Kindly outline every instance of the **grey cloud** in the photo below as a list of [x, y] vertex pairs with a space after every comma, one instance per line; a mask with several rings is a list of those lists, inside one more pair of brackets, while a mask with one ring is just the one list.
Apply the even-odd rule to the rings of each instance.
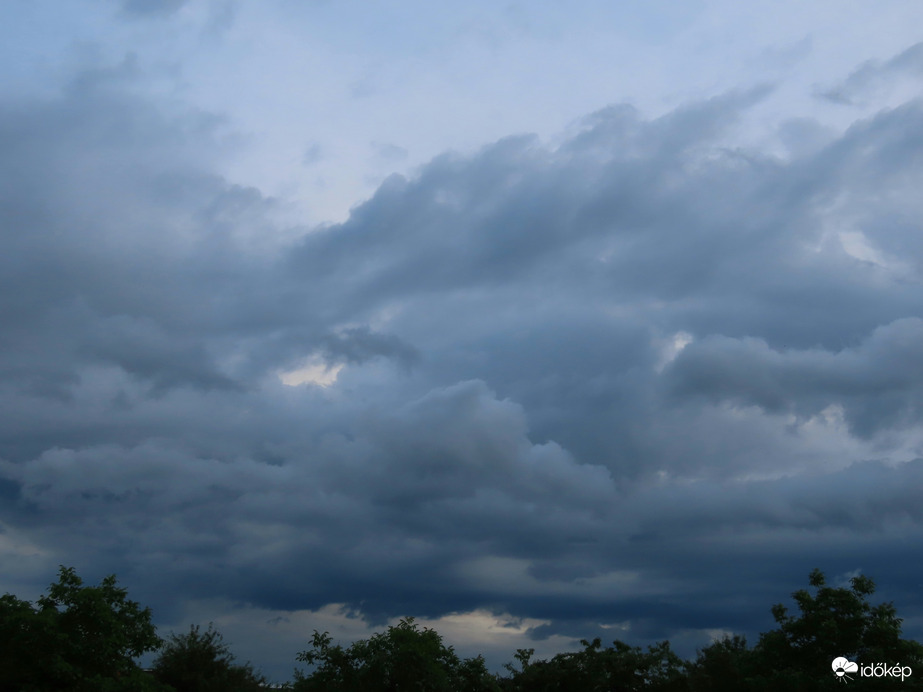
[[[828, 533], [845, 528], [857, 537], [879, 535], [889, 527], [908, 521], [915, 526], [923, 521], [923, 516], [915, 499], [923, 468], [923, 461], [917, 459], [894, 466], [872, 461], [858, 462], [835, 472], [809, 474], [735, 485], [712, 481], [693, 484], [685, 488], [671, 485], [646, 489], [631, 499], [631, 511], [625, 513], [641, 518], [637, 526], [640, 533], [668, 530], [677, 542], [692, 534], [699, 543], [708, 536], [719, 542], [721, 532], [737, 527], [726, 534], [729, 538], [770, 529], [787, 528]], [[644, 509], [645, 504], [657, 506], [656, 514]], [[681, 505], [673, 503], [682, 496]]]
[[325, 336], [321, 340], [323, 353], [327, 361], [334, 363], [340, 362], [360, 364], [378, 356], [394, 359], [407, 369], [419, 360], [420, 356], [418, 351], [395, 336], [373, 332], [366, 326], [345, 329], [338, 333]]
[[832, 353], [821, 349], [775, 351], [760, 339], [733, 339], [715, 336], [687, 346], [671, 365], [667, 375], [675, 392], [680, 396], [701, 395], [713, 401], [730, 401], [740, 405], [758, 406], [771, 413], [791, 412], [803, 417], [815, 416], [829, 406], [838, 405], [844, 407], [846, 419], [855, 434], [868, 437], [883, 428], [898, 428], [917, 424], [923, 388], [923, 321], [917, 318], [906, 318], [878, 328], [859, 346]]
[[149, 17], [166, 17], [172, 15], [184, 6], [188, 0], [122, 0], [121, 5], [121, 10], [125, 16], [136, 18]]
[[[451, 549], [469, 553], [471, 541], [514, 542], [520, 527], [504, 531], [484, 522], [487, 511], [507, 519], [566, 532], [559, 520], [582, 516], [588, 497], [605, 502], [611, 481], [604, 469], [580, 467], [557, 445], [534, 445], [527, 440], [522, 409], [512, 403], [499, 401], [480, 383], [467, 383], [429, 394], [394, 414], [368, 414], [346, 439], [327, 438], [310, 457], [290, 456], [280, 465], [268, 465], [243, 457], [223, 459], [204, 457], [180, 442], [148, 441], [132, 448], [112, 445], [89, 447], [81, 450], [51, 449], [28, 463], [3, 463], [1, 474], [19, 485], [19, 502], [38, 513], [34, 521], [52, 536], [61, 532], [60, 520], [75, 516], [108, 527], [105, 533], [86, 532], [80, 549], [90, 552], [114, 545], [123, 550], [143, 534], [148, 558], [160, 561], [159, 551], [167, 551], [183, 565], [174, 578], [223, 564], [246, 573], [266, 574], [261, 565], [297, 575], [300, 562], [320, 560], [328, 567], [290, 593], [289, 607], [320, 606], [314, 591], [342, 590], [344, 578], [358, 590], [337, 596], [350, 603], [358, 596], [371, 609], [390, 613], [389, 597], [406, 589], [407, 569], [415, 565], [424, 580], [458, 558]], [[260, 547], [264, 530], [272, 530], [280, 540], [301, 542], [302, 549], [267, 555]], [[283, 582], [259, 599], [262, 604], [275, 604], [286, 589]], [[536, 517], [531, 509], [537, 502], [554, 509], [551, 517]], [[361, 566], [374, 564], [375, 581], [356, 576]], [[238, 578], [228, 588], [256, 593]], [[464, 501], [496, 494], [490, 503]]]
[[861, 98], [866, 97], [868, 93], [900, 76], [923, 77], [923, 43], [918, 43], [913, 45], [886, 61], [871, 60], [864, 63], [855, 70], [841, 83], [825, 90], [818, 91], [817, 95], [832, 102], [851, 105]]
[[377, 158], [383, 162], [390, 163], [401, 161], [407, 158], [409, 152], [405, 148], [392, 143], [388, 143], [372, 142], [371, 145]]
[[319, 162], [324, 158], [324, 153], [322, 147], [316, 142], [306, 148], [302, 158], [302, 165], [309, 166]]
[[58, 381], [64, 389], [82, 364], [111, 361], [162, 385], [231, 386], [236, 373], [223, 372], [218, 360], [229, 360], [233, 342], [272, 325], [281, 315], [299, 311], [288, 290], [267, 279], [274, 272], [271, 257], [243, 254], [238, 235], [269, 227], [272, 203], [254, 190], [230, 185], [199, 167], [215, 152], [209, 136], [214, 123], [197, 115], [170, 121], [142, 100], [127, 96], [108, 83], [83, 86], [55, 103], [34, 105], [28, 113], [6, 107], [0, 133], [8, 152], [3, 168], [10, 181], [3, 194], [4, 242], [2, 313], [5, 325], [6, 356], [0, 368], [12, 370], [12, 377], [37, 383]]
[[835, 133], [811, 118], [793, 118], [781, 124], [779, 128], [779, 136], [782, 142], [794, 155], [799, 157], [813, 154], [831, 142], [835, 137]]
[[[286, 610], [342, 603], [378, 622], [401, 614], [440, 615], [479, 608], [549, 621], [534, 637], [628, 620], [630, 636], [660, 638], [718, 627], [760, 628], [768, 605], [800, 585], [815, 563], [839, 574], [861, 567], [892, 587], [888, 596], [919, 610], [913, 562], [921, 521], [910, 490], [918, 486], [921, 378], [920, 201], [921, 107], [911, 102], [821, 137], [805, 119], [787, 158], [726, 146], [726, 136], [766, 91], [735, 92], [652, 119], [626, 105], [593, 114], [557, 149], [527, 135], [505, 138], [469, 156], [440, 155], [411, 177], [392, 176], [343, 223], [308, 230], [295, 242], [276, 241], [275, 200], [216, 176], [221, 120], [197, 113], [169, 114], [125, 87], [137, 75], [101, 71], [44, 101], [0, 103], [0, 321], [0, 519], [58, 562], [118, 574], [162, 612], [176, 615], [185, 599], [215, 597]], [[333, 383], [285, 387], [278, 377], [313, 360], [340, 368]]]
[[217, 370], [202, 345], [185, 346], [174, 339], [169, 339], [152, 324], [118, 317], [102, 321], [100, 332], [81, 347], [88, 360], [115, 365], [128, 374], [150, 383], [154, 393], [161, 393], [173, 387], [187, 385], [201, 389], [213, 389], [238, 390], [242, 388], [236, 381]]

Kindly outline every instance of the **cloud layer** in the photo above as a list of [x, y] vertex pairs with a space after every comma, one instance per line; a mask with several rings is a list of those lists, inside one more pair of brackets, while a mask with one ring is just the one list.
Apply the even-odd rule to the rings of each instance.
[[[83, 73], [54, 97], [5, 99], [0, 110], [0, 495], [5, 577], [11, 585], [40, 585], [58, 562], [97, 574], [115, 571], [171, 622], [191, 603], [210, 598], [275, 613], [322, 612], [334, 604], [374, 625], [408, 613], [432, 619], [485, 612], [533, 623], [529, 637], [617, 635], [641, 641], [728, 629], [753, 632], [768, 625], [768, 609], [818, 564], [836, 575], [860, 568], [880, 580], [902, 609], [919, 614], [919, 554], [923, 379], [920, 203], [923, 105], [912, 100], [832, 132], [804, 117], [775, 124], [785, 154], [735, 145], [735, 130], [768, 97], [768, 88], [732, 92], [651, 118], [624, 104], [593, 113], [556, 146], [526, 135], [504, 138], [470, 155], [446, 153], [408, 177], [391, 176], [342, 223], [312, 228], [279, 228], [278, 201], [214, 173], [224, 149], [220, 119], [159, 103], [132, 89], [137, 77], [130, 62]], [[916, 64], [916, 47], [877, 67], [864, 66], [845, 82], [860, 84]], [[127, 2], [125, 13], [150, 14], [148, 3]]]

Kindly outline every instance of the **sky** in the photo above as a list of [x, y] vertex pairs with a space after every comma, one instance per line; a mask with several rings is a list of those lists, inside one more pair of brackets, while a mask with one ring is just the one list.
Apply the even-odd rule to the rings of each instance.
[[410, 616], [440, 632], [464, 656], [483, 653], [495, 670], [526, 646], [547, 657], [595, 637], [644, 645], [668, 638], [683, 656], [726, 632], [754, 637], [773, 626], [770, 605], [785, 602], [817, 566], [838, 586], [861, 572], [879, 584], [873, 601], [894, 601], [908, 636], [923, 638], [923, 101], [923, 5], [910, 1], [470, 2], [286, 0], [15, 0], [4, 5], [0, 44], [0, 590], [33, 600], [66, 564], [91, 583], [114, 572], [131, 597], [152, 608], [161, 634], [213, 621], [237, 654], [277, 680], [287, 680], [315, 628], [346, 644]]

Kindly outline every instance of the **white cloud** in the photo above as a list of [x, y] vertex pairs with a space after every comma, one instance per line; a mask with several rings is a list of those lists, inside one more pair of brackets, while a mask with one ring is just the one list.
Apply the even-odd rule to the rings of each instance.
[[280, 381], [287, 386], [297, 386], [311, 384], [323, 387], [329, 387], [336, 383], [339, 373], [343, 370], [344, 364], [329, 364], [318, 358], [309, 359], [301, 366], [295, 369], [283, 372], [278, 375]]

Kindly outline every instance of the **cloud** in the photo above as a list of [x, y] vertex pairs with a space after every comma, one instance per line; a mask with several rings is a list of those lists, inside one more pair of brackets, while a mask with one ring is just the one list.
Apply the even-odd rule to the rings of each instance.
[[123, 14], [129, 17], [135, 18], [146, 17], [166, 17], [179, 11], [183, 6], [187, 4], [187, 0], [122, 0], [121, 7]]
[[216, 174], [226, 146], [220, 119], [140, 95], [132, 70], [98, 70], [48, 98], [0, 103], [0, 320], [0, 513], [3, 554], [32, 556], [17, 579], [32, 583], [44, 562], [74, 564], [91, 575], [114, 571], [168, 623], [181, 618], [185, 605], [215, 598], [277, 616], [342, 608], [372, 627], [403, 615], [522, 619], [521, 636], [571, 638], [588, 629], [638, 642], [681, 635], [693, 645], [710, 630], [766, 628], [768, 608], [817, 563], [836, 574], [867, 568], [903, 608], [921, 607], [910, 569], [922, 522], [911, 491], [920, 483], [921, 425], [920, 153], [923, 109], [913, 100], [834, 132], [805, 117], [785, 159], [739, 141], [736, 130], [770, 94], [766, 88], [732, 92], [650, 117], [630, 105], [614, 105], [588, 116], [556, 146], [526, 134], [507, 137], [469, 154], [445, 153], [408, 176], [391, 176], [342, 223], [307, 229], [279, 228], [279, 201]]
[[407, 149], [392, 143], [371, 142], [371, 146], [375, 153], [376, 158], [385, 163], [392, 164], [406, 159], [408, 155]]
[[771, 413], [792, 412], [801, 418], [810, 418], [835, 405], [843, 408], [847, 423], [854, 434], [866, 437], [884, 429], [918, 425], [919, 397], [923, 380], [923, 355], [916, 346], [923, 335], [923, 322], [917, 318], [905, 318], [877, 328], [860, 346], [833, 353], [820, 349], [774, 351], [763, 340], [711, 337], [686, 347], [671, 364], [669, 376], [677, 393], [682, 396], [700, 394], [714, 401], [730, 401], [737, 405], [757, 406]]
[[412, 365], [421, 357], [415, 349], [392, 335], [373, 333], [367, 325], [358, 327], [346, 328], [337, 333], [328, 335], [322, 338], [322, 349], [328, 363], [342, 362], [360, 364], [378, 356], [392, 359], [407, 367]]
[[917, 43], [885, 61], [871, 60], [864, 63], [855, 70], [841, 83], [826, 90], [818, 92], [818, 96], [833, 102], [853, 106], [857, 101], [877, 92], [902, 77], [920, 78], [923, 74], [923, 43]]
[[324, 157], [323, 148], [316, 141], [306, 148], [302, 158], [303, 165], [310, 166], [320, 162]]

